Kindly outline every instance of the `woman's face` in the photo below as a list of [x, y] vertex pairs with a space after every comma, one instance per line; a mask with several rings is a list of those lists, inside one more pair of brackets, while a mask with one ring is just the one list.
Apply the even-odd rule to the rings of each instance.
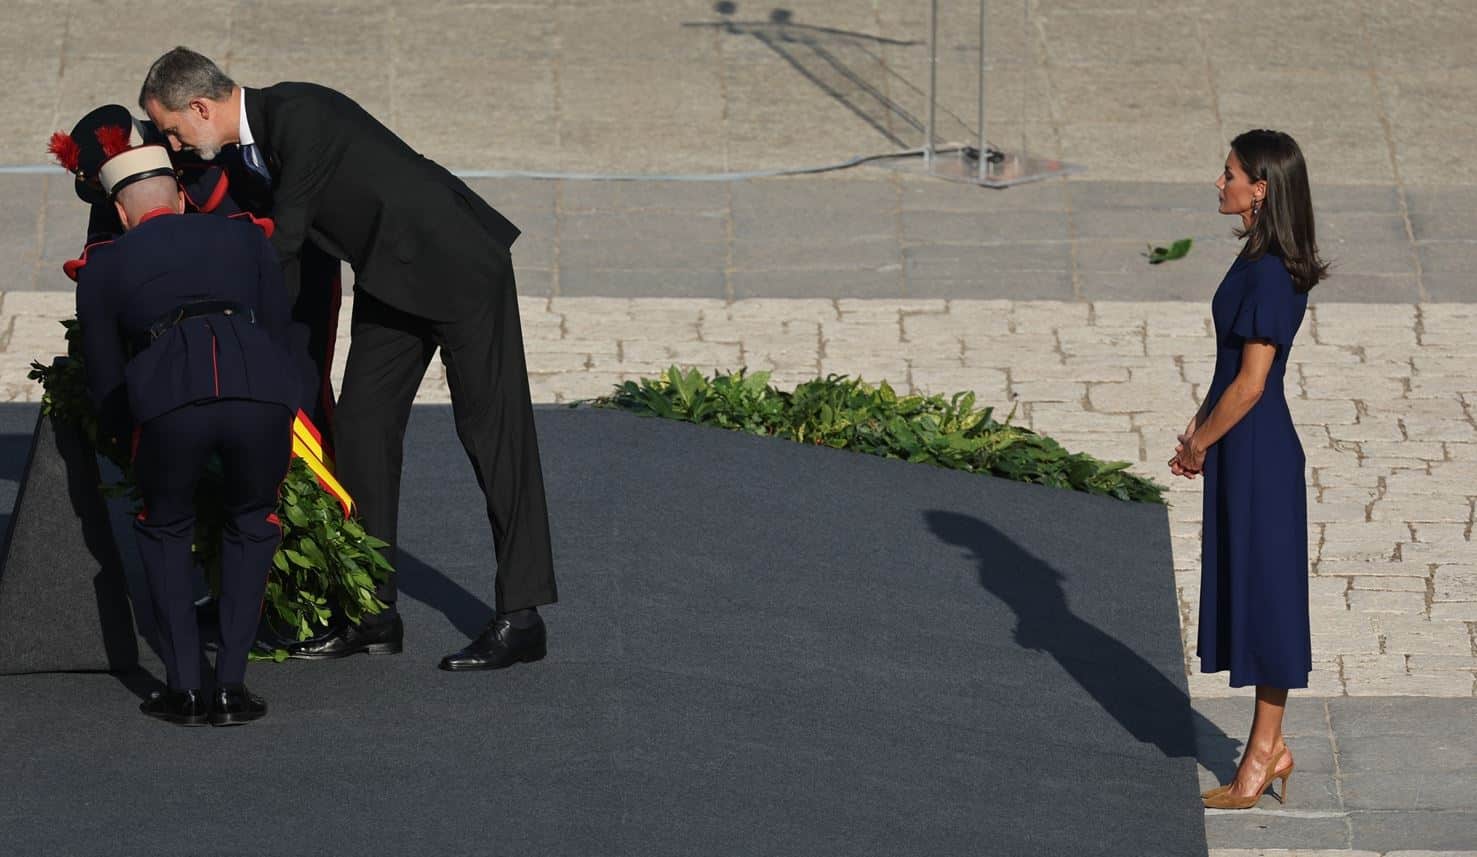
[[1228, 154], [1222, 171], [1215, 184], [1219, 192], [1219, 210], [1221, 214], [1249, 217], [1254, 199], [1260, 199], [1265, 192], [1265, 182], [1252, 183], [1233, 152]]

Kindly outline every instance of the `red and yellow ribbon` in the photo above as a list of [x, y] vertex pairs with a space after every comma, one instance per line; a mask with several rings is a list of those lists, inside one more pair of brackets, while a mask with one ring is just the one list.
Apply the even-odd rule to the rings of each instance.
[[320, 433], [307, 415], [299, 409], [292, 427], [292, 453], [303, 461], [313, 473], [322, 487], [340, 502], [346, 518], [353, 512], [353, 501], [349, 493], [335, 477], [332, 460], [325, 454]]

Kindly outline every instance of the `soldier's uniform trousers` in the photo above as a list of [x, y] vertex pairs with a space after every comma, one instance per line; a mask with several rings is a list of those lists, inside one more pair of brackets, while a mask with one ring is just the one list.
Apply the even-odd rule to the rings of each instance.
[[145, 504], [134, 525], [150, 589], [168, 685], [174, 689], [200, 689], [202, 653], [194, 606], [195, 572], [191, 549], [194, 537], [196, 488], [213, 453], [223, 464], [225, 518], [221, 545], [220, 638], [215, 671], [216, 684], [241, 684], [258, 626], [268, 572], [282, 533], [275, 514], [279, 488], [290, 465], [292, 414], [284, 405], [240, 399], [218, 399], [179, 407], [142, 424], [134, 460], [135, 480]]

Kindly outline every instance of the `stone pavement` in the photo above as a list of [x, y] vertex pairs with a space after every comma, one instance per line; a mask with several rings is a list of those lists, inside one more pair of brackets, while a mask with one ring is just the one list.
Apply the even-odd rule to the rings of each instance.
[[[927, 0], [369, 0], [2, 0], [0, 71], [8, 84], [0, 126], [0, 164], [37, 164], [49, 133], [102, 102], [133, 103], [147, 62], [178, 43], [215, 56], [242, 84], [260, 85], [288, 78], [339, 86], [401, 132], [413, 146], [450, 167], [659, 173], [793, 167], [918, 146], [925, 112]], [[1285, 127], [1303, 142], [1320, 183], [1477, 183], [1477, 160], [1469, 157], [1477, 90], [1477, 19], [1466, 0], [1112, 0], [990, 0], [988, 26], [990, 138], [998, 145], [1088, 165], [1100, 179], [1200, 182], [1212, 175], [1228, 140], [1247, 126]], [[975, 114], [976, 0], [942, 0], [940, 140], [970, 140]]]
[[[1477, 767], [1477, 734], [1470, 701], [1417, 699], [1408, 697], [1340, 698], [1300, 698], [1290, 703], [1285, 724], [1288, 744], [1296, 759], [1289, 785], [1289, 804], [1284, 808], [1268, 796], [1252, 811], [1207, 811], [1207, 836], [1213, 848], [1221, 843], [1239, 848], [1296, 849], [1296, 855], [1348, 855], [1350, 848], [1362, 856], [1386, 852], [1414, 857], [1414, 853], [1455, 852], [1477, 857], [1477, 802], [1473, 801], [1471, 771]], [[1197, 700], [1196, 709], [1207, 717], [1213, 739], [1219, 729], [1234, 736], [1246, 730], [1249, 700]], [[1201, 768], [1201, 782], [1206, 787], [1231, 778], [1236, 759], [1208, 760], [1210, 769]], [[1285, 851], [1241, 851], [1213, 850], [1214, 857], [1252, 857], [1260, 854], [1285, 856]]]
[[[978, 390], [983, 400], [1076, 448], [1123, 460], [1155, 478], [1210, 376], [1209, 296], [1235, 249], [1209, 187], [1231, 137], [1249, 126], [1281, 127], [1298, 137], [1310, 161], [1323, 252], [1337, 262], [1336, 277], [1320, 287], [1294, 352], [1288, 390], [1308, 455], [1315, 671], [1311, 691], [1293, 696], [1287, 724], [1300, 767], [1291, 804], [1206, 817], [1215, 857], [1477, 853], [1471, 771], [1477, 767], [1477, 550], [1471, 542], [1477, 467], [1473, 361], [1477, 356], [1477, 150], [1477, 9], [1467, 0], [991, 0], [989, 24], [991, 141], [1087, 166], [1084, 178], [990, 193], [875, 167], [805, 178], [734, 183], [474, 180], [474, 185], [527, 231], [516, 250], [533, 389], [541, 402], [588, 397], [674, 362], [705, 368], [770, 368], [784, 385], [835, 370], [928, 391]], [[428, 155], [454, 168], [656, 174], [794, 168], [919, 145], [925, 76], [925, 0], [799, 0], [780, 7], [741, 0], [362, 0], [0, 0], [0, 65], [9, 84], [0, 118], [0, 166], [38, 164], [46, 136], [102, 101], [132, 102], [147, 61], [178, 42], [209, 52], [245, 84], [304, 78], [342, 87]], [[71, 312], [70, 286], [58, 266], [76, 252], [84, 214], [59, 175], [0, 174], [0, 399], [34, 399], [24, 367], [61, 346], [55, 320]], [[971, 138], [975, 2], [944, 1], [940, 141]], [[1186, 640], [1194, 640], [1199, 483], [1172, 485], [1176, 578]], [[1245, 734], [1251, 701], [1216, 677], [1195, 675], [1187, 653], [1195, 708], [1228, 736]], [[1197, 239], [1190, 258], [1150, 268], [1140, 252], [1183, 236]], [[438, 363], [422, 388], [422, 401], [446, 400]], [[1226, 777], [1230, 760], [1204, 757], [1204, 777]]]
[[[742, 299], [765, 297], [1206, 301], [1239, 246], [1231, 236], [1234, 219], [1217, 214], [1213, 178], [1225, 152], [1207, 162], [1202, 182], [1189, 183], [1078, 180], [1037, 183], [994, 193], [915, 175], [867, 167], [828, 177], [797, 177], [745, 182], [617, 182], [471, 180], [476, 189], [525, 230], [516, 247], [521, 295]], [[1316, 185], [1320, 247], [1339, 273], [1319, 300], [1410, 304], [1477, 300], [1477, 241], [1472, 241], [1477, 186]], [[0, 210], [0, 270], [8, 271], [4, 290], [71, 289], [59, 267], [78, 252], [88, 214], [59, 170], [55, 175], [0, 176], [0, 196], [12, 204]], [[1186, 237], [1197, 242], [1191, 255], [1170, 265], [1145, 265], [1146, 248]]]

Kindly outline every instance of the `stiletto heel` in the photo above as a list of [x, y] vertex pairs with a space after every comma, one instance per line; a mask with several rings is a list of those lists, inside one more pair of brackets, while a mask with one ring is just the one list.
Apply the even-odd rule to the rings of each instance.
[[1282, 786], [1280, 791], [1279, 800], [1281, 804], [1286, 805], [1289, 793], [1289, 784], [1290, 776], [1293, 771], [1293, 766], [1289, 766], [1287, 770], [1280, 775]]

